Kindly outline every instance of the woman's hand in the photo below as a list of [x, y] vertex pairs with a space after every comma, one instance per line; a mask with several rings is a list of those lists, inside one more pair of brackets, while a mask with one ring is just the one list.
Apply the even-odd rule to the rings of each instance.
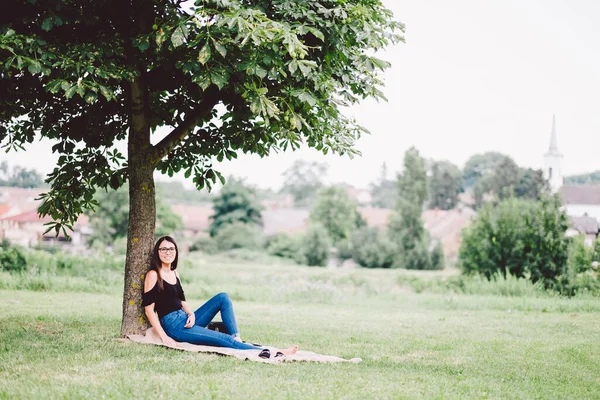
[[166, 345], [172, 347], [177, 347], [177, 342], [168, 336], [166, 335], [163, 337], [161, 337], [162, 342]]
[[189, 315], [188, 313], [188, 318], [186, 324], [183, 326], [186, 328], [191, 328], [195, 323], [195, 315], [194, 313], [190, 313]]

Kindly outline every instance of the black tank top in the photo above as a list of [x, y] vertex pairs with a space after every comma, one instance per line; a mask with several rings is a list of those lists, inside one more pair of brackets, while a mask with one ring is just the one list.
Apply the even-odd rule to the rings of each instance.
[[176, 311], [182, 308], [182, 304], [181, 302], [186, 300], [183, 290], [178, 277], [175, 284], [171, 284], [164, 280], [163, 281], [163, 289], [159, 290], [158, 281], [150, 291], [143, 293], [142, 298], [142, 306], [147, 306], [155, 302], [155, 310], [160, 318], [174, 311]]

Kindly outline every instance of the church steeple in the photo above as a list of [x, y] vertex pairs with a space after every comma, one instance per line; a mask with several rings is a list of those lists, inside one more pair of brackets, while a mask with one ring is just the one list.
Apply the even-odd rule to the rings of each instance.
[[555, 115], [553, 115], [552, 126], [551, 137], [550, 144], [548, 152], [550, 154], [559, 154], [558, 151], [557, 143], [556, 128], [556, 124]]
[[544, 177], [548, 182], [552, 192], [555, 193], [559, 190], [563, 183], [563, 179], [561, 165], [562, 154], [558, 150], [557, 144], [556, 121], [555, 116], [553, 115], [550, 145], [548, 151], [544, 156]]

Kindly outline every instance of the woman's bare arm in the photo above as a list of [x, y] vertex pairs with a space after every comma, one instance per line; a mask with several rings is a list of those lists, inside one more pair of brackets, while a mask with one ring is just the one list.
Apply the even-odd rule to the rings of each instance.
[[[151, 325], [164, 343], [171, 346], [175, 346], [176, 342], [168, 336], [162, 327], [155, 311], [155, 302], [145, 307], [145, 313]], [[158, 278], [155, 271], [149, 271], [146, 275], [144, 283], [144, 293], [150, 291], [157, 283]]]

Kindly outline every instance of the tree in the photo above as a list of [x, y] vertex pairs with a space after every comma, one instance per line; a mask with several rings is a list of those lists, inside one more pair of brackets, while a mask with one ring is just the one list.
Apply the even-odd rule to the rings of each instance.
[[429, 191], [430, 195], [429, 208], [438, 208], [442, 210], [449, 210], [454, 208], [458, 203], [458, 194], [462, 191], [463, 179], [462, 174], [458, 167], [447, 161], [435, 161], [431, 168], [431, 176], [429, 180]]
[[[93, 197], [96, 188], [116, 189], [129, 182], [130, 206], [124, 287], [122, 335], [143, 331], [147, 326], [141, 305], [141, 288], [153, 245], [156, 213], [154, 171], [170, 175], [184, 170], [200, 190], [223, 178], [213, 167], [213, 160], [233, 159], [239, 151], [266, 156], [279, 149], [297, 149], [302, 142], [325, 153], [357, 154], [354, 144], [364, 130], [342, 114], [340, 108], [368, 97], [383, 99], [381, 74], [390, 64], [373, 56], [375, 51], [402, 40], [403, 27], [378, 0], [350, 0], [334, 3], [327, 0], [304, 2], [285, 0], [279, 2], [226, 0], [207, 0], [189, 5], [180, 0], [92, 0], [34, 0], [26, 2], [10, 0], [5, 3], [0, 23], [0, 146], [19, 151], [40, 136], [52, 139], [59, 163], [47, 179], [52, 188], [43, 195], [39, 213], [54, 218], [53, 230], [68, 230], [84, 210], [98, 206]], [[125, 156], [117, 148], [117, 141], [128, 142]], [[152, 136], [158, 128], [165, 129], [161, 139]]]
[[230, 224], [241, 223], [262, 227], [263, 222], [261, 212], [263, 208], [258, 201], [252, 188], [245, 186], [242, 181], [230, 180], [221, 190], [219, 194], [213, 201], [214, 214], [211, 216], [212, 222], [209, 228], [210, 237], [215, 237], [221, 229]]
[[490, 158], [494, 163], [494, 169], [487, 169], [478, 179], [473, 186], [476, 207], [480, 207], [483, 203], [484, 197], [486, 194], [490, 196], [494, 203], [496, 203], [501, 200], [506, 199], [515, 195], [515, 189], [520, 181], [520, 169], [514, 161], [510, 157], [501, 155], [503, 157], [495, 156], [499, 153], [485, 153], [495, 155]]
[[370, 191], [372, 199], [372, 206], [388, 209], [393, 209], [397, 202], [397, 191], [393, 180], [388, 178], [388, 173], [387, 164], [384, 162], [381, 167], [381, 172], [378, 181], [370, 185]]
[[[115, 191], [105, 191], [101, 190], [96, 193], [95, 200], [98, 204], [94, 211], [88, 211], [90, 221], [90, 225], [93, 230], [90, 240], [90, 244], [97, 242], [105, 246], [112, 245], [116, 239], [127, 237], [129, 213], [129, 194], [127, 185], [123, 185], [125, 186]], [[171, 235], [175, 232], [183, 228], [183, 222], [180, 216], [174, 213], [170, 207], [164, 203], [162, 196], [156, 198], [157, 217], [156, 215], [157, 224], [155, 235], [157, 237], [167, 235]]]
[[304, 262], [309, 266], [326, 266], [327, 264], [329, 252], [331, 245], [331, 239], [325, 227], [318, 223], [312, 223], [307, 229], [301, 240], [301, 247], [300, 251], [302, 260]]
[[336, 245], [342, 241], [350, 239], [352, 232], [364, 223], [358, 210], [356, 201], [341, 187], [335, 186], [331, 186], [320, 191], [315, 206], [311, 209], [310, 216], [312, 222], [321, 224], [326, 230], [334, 245]]
[[495, 152], [485, 152], [487, 153], [473, 155], [467, 162], [463, 170], [464, 182], [465, 188], [469, 188], [476, 184], [478, 180], [497, 171], [501, 163], [505, 161], [508, 156]]
[[15, 166], [11, 169], [6, 161], [3, 161], [0, 165], [0, 186], [4, 186], [26, 188], [36, 188], [44, 185], [43, 179], [40, 173], [33, 169], [29, 169], [19, 166]]
[[427, 177], [424, 160], [416, 148], [412, 147], [405, 152], [404, 159], [404, 169], [402, 173], [398, 175], [397, 182], [397, 186], [399, 202], [398, 206], [404, 206], [404, 203], [408, 203], [422, 210], [424, 204], [427, 197]]
[[[421, 217], [424, 203], [427, 196], [427, 178], [424, 160], [415, 148], [411, 148], [405, 152], [404, 161], [404, 170], [398, 177], [397, 185], [398, 191], [398, 203], [388, 222], [388, 232], [390, 239], [396, 247], [396, 256], [394, 262], [395, 267], [400, 267], [410, 269], [434, 269], [430, 252], [430, 238], [426, 231]], [[444, 264], [438, 262], [435, 266]]]
[[355, 231], [352, 236], [352, 256], [353, 260], [363, 267], [370, 268], [392, 268], [394, 261], [395, 251], [396, 249], [387, 236], [376, 227], [371, 227], [365, 226]]
[[294, 200], [295, 207], [310, 207], [314, 202], [318, 192], [323, 186], [323, 181], [327, 173], [328, 166], [324, 163], [316, 162], [311, 162], [303, 160], [296, 160], [290, 167], [283, 172], [284, 182], [280, 192], [291, 195]]
[[519, 181], [514, 188], [514, 192], [516, 197], [534, 200], [539, 200], [550, 194], [550, 188], [547, 180], [543, 176], [543, 171], [538, 169], [538, 170], [520, 168]]
[[474, 221], [464, 232], [459, 253], [459, 265], [466, 274], [480, 273], [490, 280], [499, 273], [505, 277], [509, 274], [518, 277], [529, 276], [533, 283], [540, 281], [545, 287], [554, 287], [559, 277], [566, 271], [568, 255], [568, 239], [565, 234], [567, 227], [567, 217], [561, 209], [560, 201], [556, 196], [536, 201], [512, 198], [502, 201], [494, 208], [490, 203], [484, 206]]
[[566, 176], [565, 179], [565, 184], [595, 184], [600, 183], [600, 171], [595, 171], [590, 173], [578, 175]]

